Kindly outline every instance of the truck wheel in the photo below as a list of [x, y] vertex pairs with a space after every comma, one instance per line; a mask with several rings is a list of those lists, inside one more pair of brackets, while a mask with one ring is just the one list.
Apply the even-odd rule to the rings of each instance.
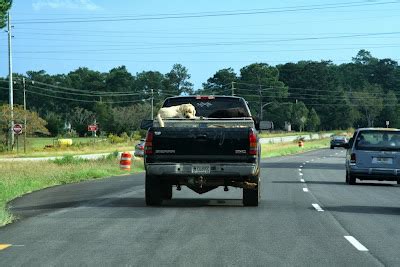
[[161, 204], [162, 200], [161, 184], [159, 180], [157, 177], [149, 175], [146, 174], [145, 181], [145, 201], [147, 206], [156, 206]]
[[333, 147], [331, 144], [330, 149], [334, 149], [334, 145]]
[[165, 183], [161, 183], [161, 195], [163, 199], [170, 200], [172, 199], [172, 193], [173, 193], [172, 189], [172, 185], [164, 182]]
[[259, 179], [257, 185], [256, 189], [247, 189], [243, 188], [243, 205], [246, 206], [258, 206], [260, 197], [260, 183]]

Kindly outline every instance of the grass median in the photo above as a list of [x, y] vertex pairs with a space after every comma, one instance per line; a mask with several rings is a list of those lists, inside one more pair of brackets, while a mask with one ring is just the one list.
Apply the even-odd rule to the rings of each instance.
[[305, 141], [303, 147], [299, 147], [297, 142], [280, 143], [272, 144], [262, 144], [262, 149], [261, 156], [262, 158], [269, 157], [283, 156], [292, 154], [296, 154], [308, 151], [324, 148], [328, 148], [330, 143], [330, 138], [325, 139]]
[[[117, 175], [125, 174], [128, 172], [120, 170], [119, 165], [119, 160], [115, 154], [111, 154], [110, 156], [97, 160], [76, 159], [71, 156], [67, 156], [63, 158], [54, 161], [26, 162], [0, 162], [0, 168], [1, 172], [0, 181], [0, 226], [4, 225], [13, 221], [14, 217], [6, 210], [6, 204], [13, 199], [28, 193], [41, 189], [57, 185], [80, 182], [84, 180], [97, 179]], [[129, 173], [143, 171], [143, 161], [140, 159], [132, 160], [132, 169]]]

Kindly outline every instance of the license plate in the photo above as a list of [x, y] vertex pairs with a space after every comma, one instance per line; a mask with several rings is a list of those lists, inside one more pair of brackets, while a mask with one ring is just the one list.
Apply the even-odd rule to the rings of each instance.
[[372, 159], [372, 163], [379, 164], [393, 164], [393, 158], [388, 158], [384, 157], [386, 158], [379, 157], [375, 157]]
[[192, 173], [195, 174], [209, 174], [210, 172], [210, 165], [193, 165], [192, 168]]

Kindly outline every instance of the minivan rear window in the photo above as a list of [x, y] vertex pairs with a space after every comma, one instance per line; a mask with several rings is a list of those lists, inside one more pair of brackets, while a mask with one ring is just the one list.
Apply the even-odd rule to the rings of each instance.
[[355, 148], [359, 150], [384, 151], [400, 151], [400, 131], [384, 131], [386, 130], [378, 131], [360, 131], [356, 139]]

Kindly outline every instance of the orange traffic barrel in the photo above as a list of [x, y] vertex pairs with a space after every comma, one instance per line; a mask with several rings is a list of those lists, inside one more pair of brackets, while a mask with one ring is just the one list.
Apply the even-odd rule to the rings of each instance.
[[121, 155], [120, 164], [120, 168], [123, 170], [128, 170], [128, 172], [131, 168], [131, 163], [132, 155], [128, 152], [123, 152]]

